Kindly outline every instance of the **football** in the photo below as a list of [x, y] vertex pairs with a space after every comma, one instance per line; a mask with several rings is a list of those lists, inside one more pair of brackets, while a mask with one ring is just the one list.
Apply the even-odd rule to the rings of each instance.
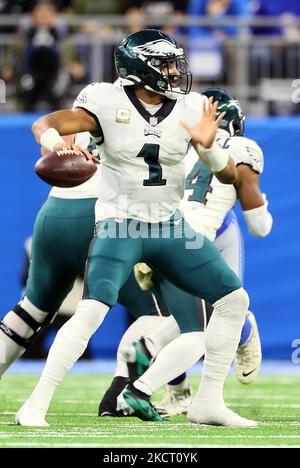
[[91, 160], [87, 160], [83, 153], [77, 153], [72, 150], [65, 150], [63, 151], [51, 152], [40, 158], [35, 165], [35, 172], [43, 181], [53, 186], [68, 188], [80, 185], [90, 179], [95, 173], [97, 169], [97, 165]]

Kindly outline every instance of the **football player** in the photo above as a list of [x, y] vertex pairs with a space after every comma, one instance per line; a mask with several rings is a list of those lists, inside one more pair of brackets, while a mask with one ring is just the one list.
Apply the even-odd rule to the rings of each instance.
[[[218, 115], [226, 110], [226, 114], [222, 121], [217, 134], [217, 142], [231, 154], [237, 166], [238, 174], [238, 181], [232, 186], [220, 183], [199, 159], [195, 151], [191, 149], [185, 161], [187, 177], [185, 187], [185, 195], [181, 207], [186, 219], [196, 232], [200, 232], [213, 241], [231, 268], [243, 281], [243, 243], [236, 216], [231, 210], [239, 198], [250, 233], [255, 236], [264, 237], [270, 233], [273, 221], [268, 209], [268, 203], [265, 195], [261, 193], [259, 186], [259, 178], [264, 166], [263, 154], [260, 148], [254, 141], [244, 137], [244, 115], [238, 102], [223, 89], [208, 89], [202, 93], [218, 101]], [[261, 348], [258, 330], [254, 315], [248, 312], [235, 360], [235, 366], [238, 379], [243, 384], [252, 383], [259, 371], [261, 363]], [[151, 279], [151, 270], [143, 265], [139, 267], [138, 275], [141, 286], [145, 289], [150, 282], [155, 283], [157, 288], [163, 288], [164, 299], [170, 310], [175, 311], [180, 307], [188, 317], [196, 314], [197, 308], [200, 319], [200, 327], [206, 326], [213, 310], [210, 305], [189, 296], [164, 280]], [[161, 349], [161, 337], [165, 333], [174, 338], [180, 332], [171, 318], [170, 323], [166, 323], [156, 331], [152, 331], [149, 335], [144, 335], [143, 339], [131, 346], [126, 338], [127, 333], [132, 337], [131, 329], [125, 333], [119, 353], [120, 359], [127, 358], [131, 363], [136, 361], [139, 368], [139, 375], [153, 359]], [[191, 402], [191, 390], [184, 375], [169, 384], [166, 398], [158, 408], [169, 416], [186, 412]], [[156, 364], [152, 369], [153, 376], [161, 372]], [[149, 384], [150, 374], [143, 376], [140, 380]], [[105, 415], [105, 398], [99, 407]], [[113, 390], [113, 385], [107, 393], [106, 400]]]
[[[178, 210], [184, 191], [185, 170], [183, 161], [192, 143], [198, 154], [221, 182], [231, 184], [236, 180], [237, 174], [234, 162], [215, 140], [217, 129], [225, 113], [215, 118], [217, 103], [191, 91], [191, 76], [184, 51], [171, 36], [156, 30], [142, 30], [126, 37], [116, 49], [115, 56], [117, 73], [124, 86], [120, 88], [108, 83], [98, 83], [87, 86], [78, 96], [76, 109], [63, 110], [41, 117], [32, 127], [38, 142], [50, 151], [69, 149], [61, 135], [89, 131], [101, 147], [102, 163], [100, 169], [99, 199], [96, 204], [96, 233], [90, 249], [86, 269], [84, 298], [79, 304], [75, 315], [60, 329], [52, 346], [41, 378], [29, 399], [17, 414], [16, 419], [20, 424], [30, 419], [36, 425], [44, 425], [47, 411], [56, 388], [69, 370], [83, 353], [90, 338], [100, 325], [111, 307], [117, 302], [118, 294], [136, 263], [145, 262], [159, 271], [176, 285], [193, 295], [204, 298], [214, 306], [214, 312], [206, 331], [206, 336], [197, 330], [183, 333], [167, 346], [175, 349], [171, 361], [159, 384], [166, 384], [179, 374], [172, 361], [179, 359], [175, 351], [179, 341], [186, 352], [180, 356], [182, 363], [181, 373], [194, 364], [206, 352], [201, 385], [197, 397], [197, 423], [247, 427], [257, 424], [234, 413], [225, 406], [222, 395], [224, 383], [238, 346], [249, 303], [249, 298], [240, 280], [228, 266], [211, 241], [193, 231]], [[132, 398], [149, 399], [151, 390], [142, 383], [126, 387], [123, 393], [124, 403], [129, 405]], [[153, 420], [162, 420], [149, 401], [149, 411]]]

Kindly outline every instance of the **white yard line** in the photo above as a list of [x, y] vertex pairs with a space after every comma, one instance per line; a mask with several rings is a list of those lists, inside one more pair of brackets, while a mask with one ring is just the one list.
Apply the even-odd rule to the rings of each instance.
[[[151, 431], [157, 431], [158, 427], [157, 423], [126, 423], [121, 420], [118, 424], [114, 423], [109, 424], [99, 417], [99, 427], [89, 427], [89, 432], [101, 430], [101, 425], [105, 431], [116, 429], [126, 431], [135, 429]], [[247, 430], [256, 430], [262, 427], [278, 427], [287, 426], [285, 427], [294, 426], [300, 426], [300, 421], [295, 419], [295, 416], [284, 416], [280, 415], [274, 416], [274, 415], [269, 419], [281, 419], [281, 421], [258, 421], [259, 425], [258, 428], [253, 427], [251, 428], [247, 428]], [[159, 430], [163, 432], [172, 431], [178, 429], [187, 429], [191, 431], [207, 430], [211, 429], [210, 426], [199, 426], [188, 422], [186, 423], [167, 423], [159, 427]], [[98, 418], [94, 413], [49, 413], [48, 417], [76, 416]], [[81, 431], [87, 429], [82, 427], [76, 428], [72, 422], [63, 424], [65, 424], [74, 429]], [[0, 425], [4, 426], [9, 425], [15, 425], [15, 423], [11, 421], [1, 421]], [[14, 416], [16, 412], [2, 412], [0, 415], [9, 416]], [[219, 431], [231, 429], [226, 427], [218, 427]], [[61, 431], [58, 427], [54, 430]], [[48, 429], [37, 429], [45, 431]]]
[[[86, 433], [83, 430], [75, 433], [64, 432], [58, 433], [35, 433], [33, 432], [29, 433], [25, 432], [16, 434], [8, 433], [0, 433], [0, 439], [4, 439], [7, 437], [11, 438], [12, 437], [20, 439], [28, 437], [33, 438], [62, 438], [71, 439], [80, 436], [82, 440], [84, 438], [88, 439], [95, 438], [106, 438], [119, 440], [120, 439], [131, 439], [135, 438], [140, 439], [142, 434], [128, 434], [124, 435], [120, 434], [116, 435], [110, 433], [100, 432], [92, 434]], [[239, 434], [238, 439], [257, 440], [299, 440], [300, 443], [300, 435], [243, 435]], [[225, 439], [231, 440], [237, 439], [237, 435], [234, 434], [230, 435], [203, 435], [199, 434], [195, 435], [191, 434], [184, 436], [181, 434], [167, 436], [170, 439], [178, 439], [182, 440], [183, 436], [191, 439], [200, 440], [205, 439], [214, 440], [220, 439], [224, 440]], [[147, 439], [164, 439], [166, 435], [147, 434]]]

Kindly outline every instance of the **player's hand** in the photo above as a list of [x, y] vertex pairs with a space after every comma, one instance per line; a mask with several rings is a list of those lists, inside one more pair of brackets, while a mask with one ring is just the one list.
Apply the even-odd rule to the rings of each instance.
[[199, 144], [208, 149], [213, 146], [218, 128], [222, 120], [226, 113], [225, 111], [216, 119], [216, 113], [218, 105], [218, 101], [213, 102], [213, 97], [210, 97], [208, 101], [204, 101], [203, 106], [203, 112], [201, 120], [194, 126], [190, 126], [185, 122], [180, 122], [181, 126], [189, 133], [192, 139], [193, 144]]
[[85, 149], [77, 145], [73, 144], [62, 143], [58, 143], [53, 147], [54, 151], [62, 151], [67, 150], [65, 151], [71, 150], [76, 154], [81, 155], [79, 154], [83, 153], [87, 160], [92, 160], [94, 163], [99, 164], [99, 160], [90, 153]]

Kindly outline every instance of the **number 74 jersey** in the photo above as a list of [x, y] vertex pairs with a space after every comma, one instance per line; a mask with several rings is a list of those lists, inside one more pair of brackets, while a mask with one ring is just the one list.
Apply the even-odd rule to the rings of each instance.
[[[181, 210], [185, 218], [195, 231], [203, 234], [212, 241], [215, 240], [217, 232], [221, 227], [226, 215], [235, 205], [237, 201], [237, 192], [234, 185], [223, 184], [216, 178], [199, 158], [195, 150], [191, 148], [185, 160], [186, 168], [186, 178], [184, 199], [181, 204]], [[223, 136], [224, 131], [219, 131], [217, 140], [218, 144], [226, 150], [235, 162], [236, 165], [244, 164], [250, 166], [253, 170], [259, 174], [263, 173], [264, 161], [263, 154], [261, 149], [256, 142], [245, 137], [235, 137]]]
[[107, 218], [136, 219], [144, 222], [155, 223], [168, 220], [179, 206], [184, 193], [185, 173], [184, 159], [190, 146], [190, 136], [181, 126], [179, 122], [183, 120], [193, 125], [201, 119], [205, 97], [193, 92], [186, 96], [180, 95], [176, 101], [167, 100], [154, 115], [150, 114], [135, 95], [131, 86], [123, 87], [107, 83], [95, 83], [86, 87], [79, 95], [74, 103], [74, 107], [81, 107], [94, 116], [99, 125], [99, 135], [95, 140], [101, 147], [101, 161], [99, 183], [99, 199], [96, 205], [96, 222]]

